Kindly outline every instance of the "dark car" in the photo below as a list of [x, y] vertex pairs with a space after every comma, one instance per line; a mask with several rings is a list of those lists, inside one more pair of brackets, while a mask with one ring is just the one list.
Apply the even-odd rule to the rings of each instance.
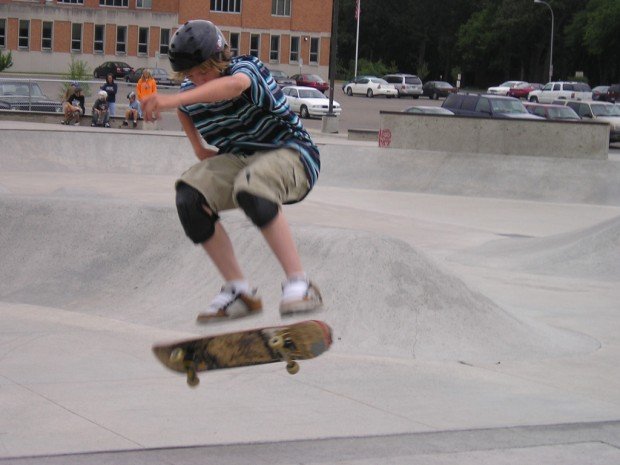
[[128, 63], [117, 61], [108, 61], [103, 63], [99, 66], [95, 68], [93, 74], [95, 78], [106, 78], [107, 74], [112, 74], [116, 80], [120, 77], [124, 77], [128, 74], [134, 70]]
[[606, 99], [608, 90], [610, 86], [602, 85], [601, 86], [597, 86], [592, 89], [592, 100], [595, 101], [605, 101]]
[[281, 88], [288, 86], [296, 86], [296, 81], [288, 76], [287, 74], [280, 70], [275, 69], [271, 69], [270, 72], [277, 84]]
[[0, 80], [0, 109], [9, 110], [32, 111], [55, 113], [62, 113], [62, 103], [51, 99], [44, 94], [38, 83], [29, 81], [9, 80]]
[[491, 94], [472, 94], [459, 93], [449, 95], [441, 106], [450, 110], [457, 115], [466, 116], [477, 116], [497, 118], [543, 119], [529, 113], [520, 100], [513, 97], [503, 96]]
[[451, 94], [457, 92], [457, 89], [449, 83], [444, 81], [428, 81], [424, 83], [422, 88], [423, 94], [421, 94], [435, 100], [441, 97], [446, 97]]
[[607, 91], [607, 92], [605, 100], [609, 102], [620, 102], [620, 84], [612, 84]]
[[329, 87], [329, 83], [323, 80], [320, 76], [313, 74], [297, 74], [290, 77], [295, 81], [297, 86], [313, 87], [317, 89], [322, 92], [328, 91]]
[[139, 68], [134, 71], [133, 70], [125, 76], [125, 81], [128, 82], [137, 83], [141, 77], [145, 70], [149, 70], [157, 85], [172, 86], [179, 84], [171, 79], [168, 73], [165, 69], [161, 68]]
[[578, 114], [571, 108], [567, 106], [550, 104], [541, 104], [528, 102], [523, 104], [530, 113], [550, 120], [577, 121], [581, 120]]

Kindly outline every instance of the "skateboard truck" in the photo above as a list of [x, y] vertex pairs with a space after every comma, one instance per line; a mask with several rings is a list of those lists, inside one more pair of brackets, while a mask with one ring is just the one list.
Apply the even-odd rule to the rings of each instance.
[[291, 356], [291, 348], [295, 346], [290, 338], [286, 338], [281, 335], [277, 335], [270, 338], [268, 342], [269, 347], [280, 356], [281, 356], [283, 360], [287, 362], [286, 368], [289, 374], [293, 375], [299, 372], [300, 368], [298, 362], [294, 361]]
[[180, 348], [175, 348], [170, 354], [170, 362], [174, 363], [178, 363], [182, 362], [185, 371], [187, 376], [187, 384], [191, 387], [198, 387], [200, 380], [196, 371], [196, 365], [193, 359], [193, 356], [190, 357], [188, 353], [184, 349]]

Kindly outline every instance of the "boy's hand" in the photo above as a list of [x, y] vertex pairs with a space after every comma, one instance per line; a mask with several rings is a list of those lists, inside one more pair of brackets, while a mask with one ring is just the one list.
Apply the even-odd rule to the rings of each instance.
[[153, 94], [144, 98], [141, 103], [143, 112], [143, 118], [147, 121], [154, 121], [159, 119], [162, 111], [175, 108], [178, 106], [178, 99], [177, 95]]

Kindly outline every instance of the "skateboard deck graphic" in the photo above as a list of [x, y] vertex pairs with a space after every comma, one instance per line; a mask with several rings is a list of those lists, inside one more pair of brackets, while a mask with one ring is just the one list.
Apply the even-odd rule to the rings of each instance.
[[287, 362], [287, 370], [291, 375], [299, 372], [299, 364], [295, 361], [313, 358], [328, 350], [332, 342], [331, 329], [326, 323], [316, 320], [309, 320], [288, 325], [260, 328], [211, 336], [200, 337], [164, 344], [153, 345], [153, 352], [160, 362], [170, 369], [187, 375], [187, 383], [191, 386], [196, 386], [199, 382], [197, 372], [278, 362], [283, 361]]

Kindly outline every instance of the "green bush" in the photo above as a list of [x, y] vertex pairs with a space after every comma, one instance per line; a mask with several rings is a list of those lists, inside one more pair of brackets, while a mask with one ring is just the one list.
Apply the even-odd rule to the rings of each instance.
[[[72, 81], [87, 81], [91, 79], [92, 74], [86, 62], [81, 60], [75, 60], [75, 58], [72, 54], [68, 72], [62, 76], [65, 81], [61, 85], [59, 92], [60, 99], [63, 100], [68, 87]], [[83, 95], [87, 97], [91, 95], [90, 86], [84, 82], [80, 82], [80, 87], [81, 85]]]
[[1, 50], [0, 53], [0, 72], [13, 66], [11, 50], [10, 52], [9, 50], [6, 54], [3, 54]]

